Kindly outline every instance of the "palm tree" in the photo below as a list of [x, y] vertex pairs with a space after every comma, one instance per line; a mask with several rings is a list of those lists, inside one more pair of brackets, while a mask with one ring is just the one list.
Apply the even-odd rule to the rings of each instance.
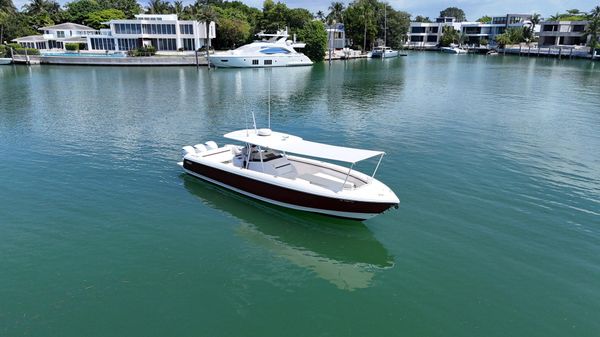
[[24, 5], [23, 6], [24, 11], [31, 15], [47, 13], [48, 14], [57, 14], [60, 10], [60, 5], [56, 1], [50, 0], [33, 0], [29, 3]]
[[323, 11], [320, 10], [316, 12], [315, 18], [321, 21], [325, 21], [325, 15]]
[[584, 38], [589, 39], [588, 45], [590, 48], [590, 52], [593, 58], [595, 50], [599, 47], [600, 43], [597, 41], [600, 36], [600, 15], [597, 15], [592, 18], [588, 24], [584, 33]]
[[211, 21], [216, 23], [218, 18], [217, 14], [211, 6], [206, 4], [201, 5], [197, 2], [195, 18], [198, 22], [204, 22], [206, 35], [205, 43], [207, 62], [208, 62], [209, 51], [210, 47], [210, 34], [209, 30]]
[[536, 31], [535, 30], [536, 25], [540, 23], [541, 19], [541, 15], [538, 13], [533, 13], [531, 20], [532, 26], [532, 31]]
[[9, 15], [5, 10], [1, 9], [0, 10], [0, 44], [2, 44], [4, 39], [4, 28], [6, 24], [8, 21]]
[[329, 12], [330, 11], [326, 18], [329, 23], [330, 23], [334, 20], [337, 22], [343, 22], [343, 15], [345, 8], [344, 4], [341, 2], [335, 1], [330, 4], [328, 8]]
[[175, 14], [179, 17], [180, 17], [184, 10], [184, 8], [183, 1], [179, 1], [179, 0], [173, 2], [173, 9]]
[[590, 11], [590, 12], [589, 16], [592, 18], [596, 18], [600, 17], [600, 5], [595, 7]]
[[159, 0], [149, 0], [147, 8], [148, 13], [153, 14], [165, 14], [169, 12], [169, 9], [170, 5], [167, 1]]

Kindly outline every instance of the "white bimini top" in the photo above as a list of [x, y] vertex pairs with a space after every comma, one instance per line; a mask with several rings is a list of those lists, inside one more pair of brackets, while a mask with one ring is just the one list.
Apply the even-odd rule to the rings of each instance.
[[384, 154], [384, 152], [337, 146], [314, 142], [304, 140], [300, 137], [278, 132], [274, 132], [268, 129], [244, 129], [225, 134], [224, 137], [230, 139], [259, 146], [266, 149], [270, 149], [320, 158], [354, 163], [373, 157]]

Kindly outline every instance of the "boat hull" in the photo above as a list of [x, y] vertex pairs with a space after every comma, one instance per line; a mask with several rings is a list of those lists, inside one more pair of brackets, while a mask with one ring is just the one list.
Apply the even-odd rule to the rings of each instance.
[[12, 63], [12, 59], [10, 58], [0, 58], [0, 65], [7, 65]]
[[276, 185], [223, 170], [187, 159], [183, 159], [183, 168], [185, 172], [193, 176], [259, 200], [281, 206], [294, 209], [361, 221], [375, 216], [398, 204], [396, 203], [356, 201], [318, 195]]
[[265, 55], [253, 56], [223, 55], [215, 54], [210, 56], [209, 57], [210, 65], [215, 67], [224, 68], [251, 68], [274, 67], [305, 66], [311, 66], [313, 63], [308, 57], [303, 54], [289, 55]]
[[372, 59], [373, 58], [388, 58], [397, 57], [399, 56], [399, 52], [397, 51], [389, 51], [384, 53], [375, 51], [371, 54]]

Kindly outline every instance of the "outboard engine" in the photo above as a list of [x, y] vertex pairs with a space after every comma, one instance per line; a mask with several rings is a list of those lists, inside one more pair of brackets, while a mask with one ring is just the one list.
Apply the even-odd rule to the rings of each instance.
[[182, 149], [181, 154], [182, 152], [182, 157], [184, 157], [189, 154], [195, 154], [196, 152], [194, 148], [195, 147], [189, 146], [183, 146]]
[[212, 141], [207, 141], [206, 143], [205, 141], [206, 148], [209, 150], [213, 150], [218, 148], [218, 144], [217, 146], [216, 142]]
[[197, 144], [195, 145], [194, 146], [195, 152], [199, 154], [208, 150], [206, 146], [203, 144]]

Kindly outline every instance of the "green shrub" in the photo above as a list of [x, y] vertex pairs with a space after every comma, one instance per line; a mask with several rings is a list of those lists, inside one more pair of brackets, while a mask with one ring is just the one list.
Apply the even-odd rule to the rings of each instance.
[[144, 46], [128, 52], [128, 56], [140, 57], [141, 56], [151, 56], [155, 55], [156, 51], [156, 48], [152, 46]]
[[7, 47], [14, 49], [23, 49], [23, 47], [18, 43], [11, 43], [6, 45], [9, 46]]
[[489, 44], [489, 41], [487, 39], [483, 38], [480, 40], [480, 45], [484, 45], [484, 46]]
[[65, 49], [68, 51], [79, 51], [79, 44], [77, 43], [66, 43], [65, 45]]
[[0, 45], [0, 58], [6, 57], [10, 57], [10, 53], [9, 49], [5, 46], [4, 45]]

